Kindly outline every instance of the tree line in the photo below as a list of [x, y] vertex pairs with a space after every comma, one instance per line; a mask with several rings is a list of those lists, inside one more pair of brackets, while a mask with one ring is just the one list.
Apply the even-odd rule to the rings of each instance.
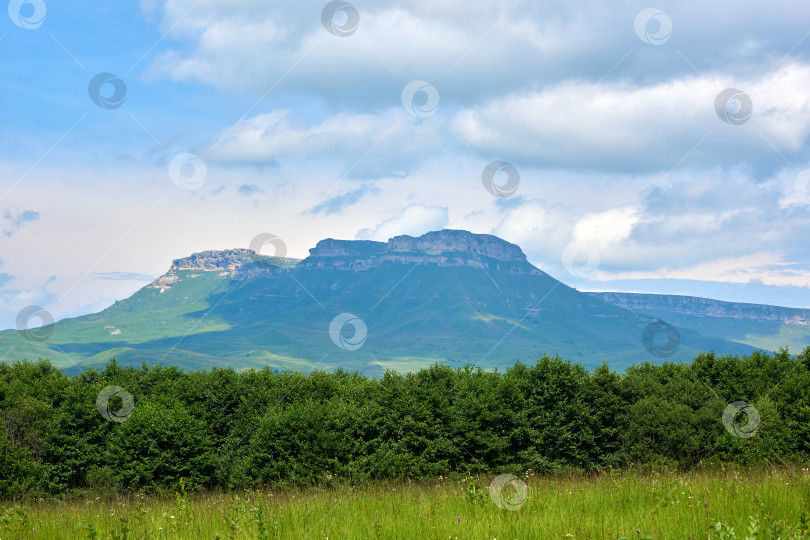
[[333, 482], [360, 483], [370, 479], [428, 479], [455, 473], [470, 473], [595, 471], [632, 465], [681, 467], [732, 462], [743, 464], [806, 462], [810, 456], [810, 346], [801, 354], [759, 352], [741, 357], [702, 353], [689, 363], [637, 364], [618, 374], [604, 365], [592, 371], [563, 359], [542, 356], [532, 366], [519, 362], [504, 371], [486, 371], [470, 366], [455, 369], [438, 363], [414, 373], [387, 372], [378, 379], [342, 370], [304, 374], [266, 369], [239, 371], [228, 369], [188, 372], [169, 366], [123, 367], [113, 360], [102, 369], [89, 368], [70, 378], [46, 360], [0, 364], [0, 498], [106, 491], [157, 491], [174, 489], [181, 480], [194, 489], [228, 489], [292, 485], [327, 485]]

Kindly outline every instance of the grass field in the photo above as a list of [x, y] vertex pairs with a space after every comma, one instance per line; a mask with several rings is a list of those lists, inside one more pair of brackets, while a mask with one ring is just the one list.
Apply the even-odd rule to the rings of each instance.
[[666, 471], [650, 473], [616, 473], [588, 476], [538, 476], [531, 473], [522, 477], [529, 494], [523, 501], [515, 497], [514, 481], [501, 491], [502, 509], [490, 495], [490, 477], [442, 479], [430, 484], [378, 482], [354, 489], [337, 484], [318, 488], [185, 495], [181, 492], [169, 497], [137, 495], [4, 504], [0, 516], [0, 539], [37, 538], [229, 538], [345, 539], [372, 538], [424, 539], [629, 538], [683, 539], [690, 538], [809, 538], [806, 524], [810, 501], [810, 471], [799, 467], [751, 470], [726, 469], [678, 474]]

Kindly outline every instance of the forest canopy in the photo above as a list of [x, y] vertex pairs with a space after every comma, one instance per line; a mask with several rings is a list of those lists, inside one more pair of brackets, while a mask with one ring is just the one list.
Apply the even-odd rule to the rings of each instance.
[[226, 489], [347, 482], [355, 484], [371, 479], [428, 479], [457, 472], [470, 473], [591, 471], [639, 464], [685, 467], [731, 461], [745, 465], [807, 461], [810, 456], [810, 346], [801, 355], [756, 353], [742, 357], [701, 354], [688, 364], [637, 364], [618, 374], [604, 365], [591, 372], [567, 360], [542, 356], [531, 366], [519, 362], [503, 373], [436, 364], [415, 373], [388, 372], [378, 379], [342, 370], [305, 374], [264, 370], [217, 369], [191, 372], [165, 366], [123, 367], [113, 360], [101, 370], [90, 368], [70, 378], [46, 360], [0, 364], [0, 494], [2, 498], [95, 491], [151, 491], [176, 488], [181, 478], [193, 489]]

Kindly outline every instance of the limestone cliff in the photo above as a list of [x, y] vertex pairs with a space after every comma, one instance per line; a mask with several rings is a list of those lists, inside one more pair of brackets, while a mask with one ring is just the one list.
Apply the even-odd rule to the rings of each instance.
[[310, 250], [310, 256], [304, 260], [259, 256], [251, 249], [235, 249], [220, 251], [205, 251], [183, 258], [174, 260], [168, 272], [154, 281], [149, 287], [165, 290], [181, 280], [180, 272], [194, 271], [205, 272], [220, 272], [223, 278], [242, 280], [257, 277], [271, 277], [294, 266], [298, 268], [362, 271], [388, 264], [433, 264], [445, 267], [456, 267], [485, 268], [515, 274], [539, 275], [543, 273], [530, 264], [519, 247], [494, 236], [458, 230], [442, 230], [428, 233], [419, 237], [397, 236], [386, 242], [324, 239]]
[[[210, 250], [192, 254], [191, 256], [174, 260], [168, 272], [151, 283], [149, 287], [161, 289], [162, 292], [181, 280], [179, 273], [185, 271], [220, 272], [221, 278], [244, 279], [251, 271], [255, 273], [265, 273], [270, 269], [274, 269], [292, 266], [300, 260], [296, 259], [271, 257], [258, 255], [251, 249], [232, 249], [219, 251]], [[192, 273], [189, 277], [196, 277]]]
[[458, 230], [443, 230], [428, 233], [419, 237], [397, 236], [385, 242], [363, 241], [351, 241], [328, 239], [318, 242], [315, 248], [310, 249], [310, 256], [299, 263], [298, 268], [361, 271], [387, 264], [433, 264], [444, 267], [461, 266], [476, 268], [489, 268], [511, 273], [540, 274], [540, 270], [528, 263], [525, 255], [519, 247], [494, 236]]
[[748, 319], [762, 321], [774, 321], [786, 324], [806, 326], [810, 324], [810, 310], [806, 309], [790, 308], [767, 305], [727, 302], [704, 298], [686, 296], [630, 293], [605, 292], [601, 293], [588, 293], [618, 306], [630, 309], [654, 311], [666, 311], [698, 317], [710, 317]]

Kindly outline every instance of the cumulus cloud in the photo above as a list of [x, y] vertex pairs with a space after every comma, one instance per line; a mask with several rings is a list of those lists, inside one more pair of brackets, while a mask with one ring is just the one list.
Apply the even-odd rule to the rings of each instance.
[[[523, 167], [566, 168], [629, 173], [672, 171], [684, 167], [735, 167], [743, 163], [762, 176], [775, 173], [788, 160], [801, 158], [810, 134], [810, 96], [795, 89], [810, 86], [810, 65], [792, 64], [755, 79], [741, 81], [721, 75], [691, 76], [652, 85], [620, 83], [587, 84], [570, 80], [542, 90], [505, 95], [470, 108], [461, 108], [451, 119], [433, 118], [423, 121], [407, 114], [399, 104], [374, 114], [341, 112], [313, 123], [291, 110], [280, 110], [243, 119], [225, 130], [209, 148], [207, 155], [224, 162], [287, 162], [313, 160], [341, 167], [348, 177], [406, 176], [423, 163], [452, 152], [468, 152], [507, 159]], [[754, 115], [742, 126], [725, 124], [715, 112], [715, 100], [721, 91], [733, 85], [741, 86], [754, 102]]]
[[268, 162], [293, 164], [308, 160], [326, 163], [337, 173], [347, 177], [404, 176], [421, 162], [459, 144], [439, 121], [418, 121], [399, 106], [379, 114], [363, 114], [339, 113], [316, 123], [307, 123], [303, 116], [288, 110], [276, 111], [241, 120], [224, 131], [207, 151], [207, 156], [225, 163], [257, 163]]
[[599, 212], [593, 212], [581, 217], [574, 227], [573, 234], [573, 242], [591, 246], [601, 251], [610, 249], [629, 237], [635, 225], [639, 220], [639, 209], [632, 207], [615, 208]]
[[547, 262], [559, 252], [570, 236], [570, 214], [565, 210], [558, 208], [551, 208], [539, 201], [528, 201], [522, 205], [507, 212], [498, 225], [493, 229], [492, 233], [522, 247], [534, 260]]
[[[405, 0], [394, 3], [355, 3], [361, 20], [356, 32], [347, 38], [339, 38], [326, 32], [320, 18], [325, 1], [311, 0], [283, 4], [246, 0], [228, 1], [167, 0], [151, 2], [147, 7], [160, 18], [162, 30], [183, 41], [158, 56], [148, 68], [149, 77], [200, 81], [217, 87], [256, 93], [276, 92], [307, 95], [356, 108], [395, 102], [403, 86], [412, 79], [424, 79], [438, 86], [447, 103], [475, 103], [486, 97], [553, 84], [565, 79], [598, 80], [610, 74], [639, 83], [689, 73], [721, 70], [742, 75], [774, 62], [796, 46], [810, 24], [810, 15], [788, 0], [745, 5], [726, 0], [705, 4], [679, 4], [665, 8], [674, 25], [671, 40], [657, 48], [641, 41], [634, 32], [634, 23], [641, 6], [597, 0], [569, 3], [546, 0], [516, 3], [509, 0]], [[794, 57], [808, 57], [807, 52], [796, 48]]]
[[413, 204], [405, 208], [400, 215], [386, 220], [371, 229], [362, 229], [356, 234], [356, 239], [385, 241], [395, 236], [404, 235], [419, 236], [428, 232], [445, 228], [448, 222], [448, 211], [447, 207], [429, 206], [421, 204]]
[[599, 262], [597, 272], [589, 277], [595, 282], [626, 280], [674, 279], [711, 280], [744, 283], [758, 279], [771, 286], [808, 287], [805, 259], [810, 255], [810, 250], [799, 238], [810, 223], [810, 203], [780, 207], [781, 178], [758, 179], [739, 171], [725, 172], [718, 169], [710, 172], [686, 172], [669, 177], [667, 182], [658, 182], [655, 176], [644, 179], [654, 188], [624, 191], [625, 205], [617, 205], [609, 200], [612, 188], [594, 183], [590, 189], [606, 198], [605, 204], [570, 204], [580, 186], [575, 185], [550, 200], [532, 199], [519, 207], [507, 210], [492, 232], [523, 247], [532, 261], [564, 281], [586, 283], [578, 276], [569, 274], [563, 262], [563, 254], [569, 245], [597, 251]]
[[[634, 85], [623, 83], [602, 83], [595, 86], [580, 82], [566, 82], [542, 90], [504, 96], [479, 107], [461, 110], [453, 120], [453, 127], [473, 147], [483, 152], [496, 153], [510, 159], [548, 166], [627, 171], [656, 171], [673, 169], [684, 163], [693, 166], [734, 166], [742, 162], [770, 170], [784, 165], [784, 155], [792, 156], [804, 151], [810, 131], [810, 96], [795, 89], [810, 86], [810, 65], [793, 64], [757, 79], [739, 81], [727, 76], [690, 76], [652, 85]], [[748, 123], [738, 127], [723, 123], [714, 110], [716, 95], [731, 86], [739, 86], [754, 102], [754, 113]]]

